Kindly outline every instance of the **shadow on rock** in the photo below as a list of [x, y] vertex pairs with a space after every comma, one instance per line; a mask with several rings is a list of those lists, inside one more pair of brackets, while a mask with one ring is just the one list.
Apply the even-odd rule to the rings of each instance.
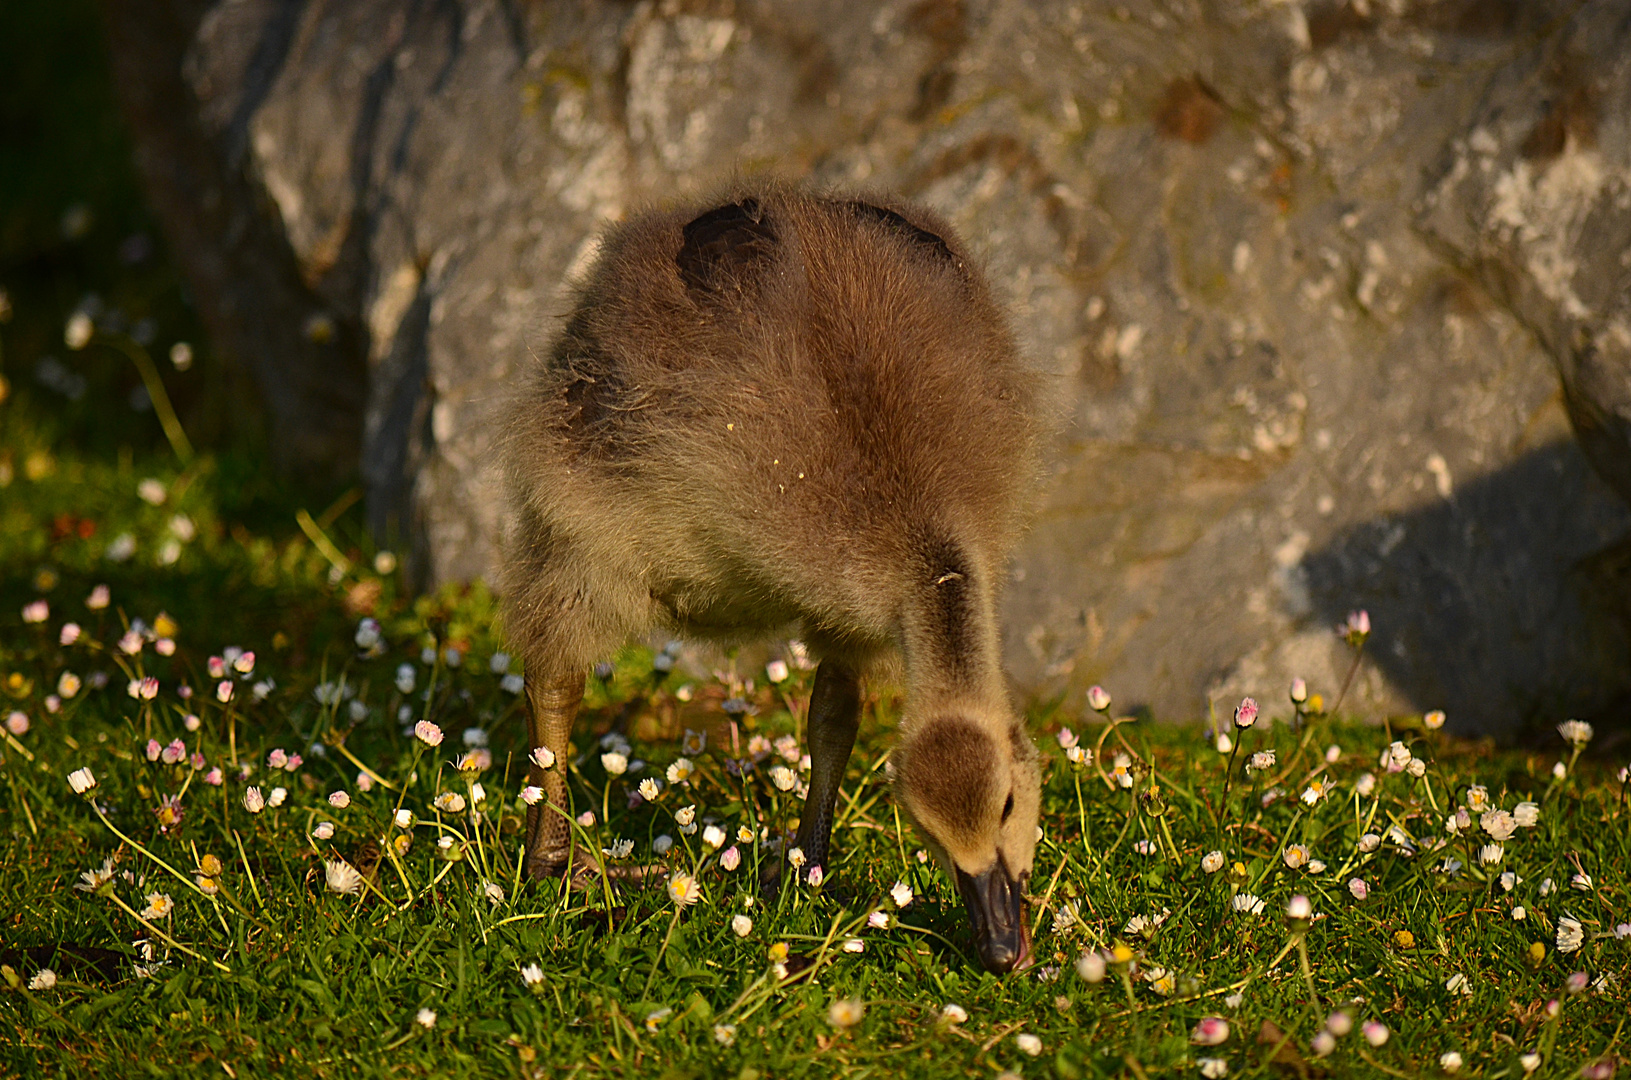
[[1631, 691], [1631, 554], [1613, 555], [1631, 544], [1631, 515], [1593, 473], [1574, 443], [1560, 442], [1531, 451], [1507, 467], [1456, 488], [1449, 497], [1400, 515], [1380, 518], [1354, 528], [1303, 560], [1311, 595], [1319, 613], [1334, 624], [1355, 607], [1368, 608], [1375, 631], [1367, 648], [1367, 658], [1420, 709], [1446, 709], [1453, 727], [1464, 733], [1512, 737], [1575, 716], [1626, 727], [1625, 704]]

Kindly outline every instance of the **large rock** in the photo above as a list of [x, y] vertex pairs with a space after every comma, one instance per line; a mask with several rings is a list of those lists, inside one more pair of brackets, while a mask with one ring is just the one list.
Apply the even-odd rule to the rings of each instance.
[[1330, 628], [1351, 607], [1368, 607], [1378, 628], [1349, 702], [1373, 711], [1447, 707], [1458, 725], [1492, 731], [1602, 707], [1631, 682], [1625, 629], [1579, 565], [1631, 522], [1569, 437], [1570, 417], [1604, 476], [1625, 480], [1625, 174], [1628, 159], [1626, 5], [1387, 0], [1341, 4], [909, 2], [559, 4], [226, 1], [201, 20], [188, 67], [201, 121], [222, 146], [246, 146], [245, 171], [266, 192], [306, 281], [366, 332], [369, 392], [362, 463], [375, 527], [411, 546], [429, 580], [488, 573], [499, 537], [490, 416], [518, 369], [544, 348], [603, 224], [644, 203], [708, 189], [738, 170], [898, 191], [942, 210], [984, 256], [1030, 357], [1049, 377], [1059, 430], [1036, 527], [1018, 556], [1006, 609], [1011, 669], [1026, 688], [1046, 695], [1103, 681], [1122, 703], [1181, 718], [1246, 692], [1275, 699], [1293, 674], [1335, 692], [1350, 659]]

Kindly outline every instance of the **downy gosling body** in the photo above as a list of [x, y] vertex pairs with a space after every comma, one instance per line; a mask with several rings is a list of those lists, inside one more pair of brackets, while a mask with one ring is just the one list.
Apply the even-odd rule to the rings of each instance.
[[[785, 186], [758, 186], [691, 210], [646, 213], [610, 230], [554, 347], [529, 370], [503, 435], [508, 511], [503, 582], [506, 631], [525, 666], [532, 744], [563, 760], [590, 664], [653, 627], [717, 643], [796, 633], [820, 659], [809, 711], [810, 787], [798, 841], [812, 867], [827, 861], [835, 798], [856, 736], [863, 673], [903, 659], [907, 696], [893, 757], [895, 798], [960, 887], [983, 965], [1004, 972], [1029, 959], [1023, 893], [1033, 862], [1041, 787], [1035, 749], [1009, 699], [1000, 665], [996, 595], [1033, 476], [1037, 434], [1033, 378], [1022, 366], [1002, 313], [958, 239], [928, 211], [886, 200], [811, 195]], [[564, 873], [572, 856], [564, 775], [533, 763], [531, 779], [548, 797], [528, 813], [527, 870], [533, 878]]]

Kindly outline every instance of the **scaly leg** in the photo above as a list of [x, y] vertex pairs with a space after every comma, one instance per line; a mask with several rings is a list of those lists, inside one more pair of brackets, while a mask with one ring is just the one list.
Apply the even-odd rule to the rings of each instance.
[[529, 783], [544, 789], [545, 798], [528, 809], [525, 871], [528, 878], [559, 877], [565, 873], [573, 850], [569, 816], [570, 812], [566, 780], [571, 729], [584, 693], [584, 673], [576, 672], [551, 676], [536, 676], [529, 670], [524, 678], [530, 709], [528, 730], [531, 748], [547, 747], [555, 756], [554, 764], [546, 771], [534, 761], [530, 763]]
[[860, 712], [859, 675], [846, 665], [830, 658], [821, 662], [816, 674], [808, 715], [808, 740], [811, 758], [811, 779], [797, 841], [806, 858], [808, 867], [821, 866], [826, 869], [835, 805], [842, 779], [857, 735]]

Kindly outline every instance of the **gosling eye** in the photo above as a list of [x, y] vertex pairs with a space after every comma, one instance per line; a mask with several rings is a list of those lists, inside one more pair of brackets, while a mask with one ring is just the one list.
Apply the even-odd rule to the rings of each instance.
[[1011, 791], [1007, 798], [1002, 811], [1001, 820], [1004, 824], [1009, 818], [1014, 808], [1014, 797]]

